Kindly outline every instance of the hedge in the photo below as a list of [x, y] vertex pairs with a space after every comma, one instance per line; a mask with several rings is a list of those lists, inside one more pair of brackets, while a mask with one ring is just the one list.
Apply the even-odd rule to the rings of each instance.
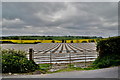
[[2, 52], [2, 73], [10, 73], [8, 72], [13, 73], [23, 73], [35, 71], [37, 68], [38, 70], [38, 65], [33, 61], [28, 60], [25, 55], [26, 55], [26, 53], [22, 51], [8, 50], [4, 50], [0, 51]]
[[104, 39], [99, 40], [97, 43], [97, 50], [99, 53], [99, 57], [94, 61], [93, 65], [96, 67], [102, 68], [105, 67], [115, 66], [120, 65], [120, 36], [116, 37], [112, 37]]

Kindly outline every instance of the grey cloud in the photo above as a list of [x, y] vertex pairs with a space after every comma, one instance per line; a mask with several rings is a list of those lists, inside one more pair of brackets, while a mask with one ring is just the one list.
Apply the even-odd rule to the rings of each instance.
[[[87, 35], [94, 35], [107, 36], [115, 34], [117, 35], [117, 31], [116, 33], [113, 31], [117, 30], [117, 24], [113, 24], [116, 23], [117, 23], [118, 11], [118, 7], [117, 3], [112, 2], [110, 3], [105, 2], [107, 3], [101, 2], [97, 3], [93, 2], [87, 3], [89, 2], [75, 2], [67, 3], [59, 2], [61, 3], [53, 2], [40, 2], [38, 3], [34, 2], [28, 3], [30, 2], [24, 2], [22, 3], [18, 2], [14, 3], [10, 3], [4, 2], [3, 5], [3, 18], [10, 21], [15, 20], [13, 19], [19, 18], [24, 23], [18, 24], [13, 23], [12, 25], [7, 25], [5, 22], [5, 27], [3, 24], [3, 34], [12, 34], [12, 31], [13, 31], [20, 34], [31, 34], [50, 35], [56, 35], [54, 34], [61, 35], [70, 35], [68, 34], [75, 35], [80, 35], [78, 34]], [[106, 30], [107, 33], [99, 33], [103, 31], [101, 30]], [[24, 29], [24, 31], [20, 30], [22, 31], [18, 31], [18, 27], [20, 29]], [[33, 30], [27, 29], [30, 27], [24, 27], [27, 26], [31, 26], [31, 29]], [[4, 28], [10, 29], [8, 30], [4, 30]], [[60, 27], [59, 29], [55, 27]], [[25, 32], [25, 29], [26, 30], [28, 31]], [[64, 32], [64, 33], [62, 32], [63, 30]], [[10, 30], [11, 29], [12, 29], [14, 30]], [[40, 30], [42, 31], [39, 31]]]

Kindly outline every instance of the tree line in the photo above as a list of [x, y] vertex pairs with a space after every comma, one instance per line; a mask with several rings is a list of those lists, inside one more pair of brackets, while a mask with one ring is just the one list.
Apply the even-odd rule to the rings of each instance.
[[3, 36], [1, 37], [0, 38], [4, 40], [4, 39], [8, 39], [19, 40], [71, 40], [84, 39], [99, 39], [103, 37], [91, 36]]

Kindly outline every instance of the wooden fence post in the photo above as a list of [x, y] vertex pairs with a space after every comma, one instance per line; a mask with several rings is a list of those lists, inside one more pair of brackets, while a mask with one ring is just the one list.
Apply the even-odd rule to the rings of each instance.
[[29, 50], [29, 60], [33, 60], [33, 49], [31, 47]]

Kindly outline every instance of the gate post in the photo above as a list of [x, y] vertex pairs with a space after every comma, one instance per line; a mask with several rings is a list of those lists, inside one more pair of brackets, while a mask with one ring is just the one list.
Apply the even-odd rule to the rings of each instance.
[[99, 55], [99, 50], [97, 53], [97, 59]]
[[33, 49], [31, 48], [29, 48], [29, 60], [33, 60]]

